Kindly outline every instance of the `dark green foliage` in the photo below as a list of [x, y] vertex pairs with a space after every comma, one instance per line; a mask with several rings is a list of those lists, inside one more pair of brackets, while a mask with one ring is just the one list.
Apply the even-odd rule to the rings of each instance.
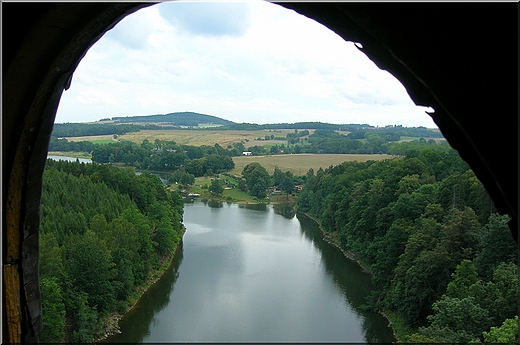
[[[40, 243], [40, 272], [44, 303], [44, 339], [51, 341], [62, 336], [62, 341], [81, 342], [90, 342], [96, 339], [102, 317], [124, 304], [128, 297], [134, 293], [136, 288], [148, 279], [152, 266], [158, 267], [174, 251], [183, 233], [182, 221], [183, 207], [182, 200], [178, 194], [167, 191], [158, 177], [151, 174], [136, 175], [132, 170], [97, 164], [84, 164], [49, 160], [44, 173]], [[60, 325], [66, 319], [51, 315], [61, 315], [62, 305], [67, 319], [72, 321], [63, 337], [59, 332], [65, 328]]]
[[265, 198], [267, 189], [271, 184], [271, 178], [269, 174], [265, 168], [258, 163], [254, 162], [246, 165], [243, 170], [242, 175], [246, 181], [247, 187], [251, 195], [260, 198]]
[[[489, 312], [478, 304], [473, 297], [466, 297], [461, 299], [444, 296], [433, 304], [433, 310], [434, 314], [428, 319], [432, 322], [430, 328], [435, 329], [441, 329], [448, 330], [444, 339], [437, 339], [443, 342], [466, 343], [480, 336], [483, 330], [490, 328]], [[448, 334], [451, 335], [446, 339]], [[425, 329], [424, 333], [428, 333]]]
[[81, 291], [87, 293], [87, 305], [101, 311], [109, 309], [114, 301], [114, 290], [110, 283], [109, 258], [106, 253], [98, 243], [94, 233], [90, 231], [80, 238], [74, 237], [71, 238], [72, 242], [67, 251], [68, 272], [72, 286], [73, 291]]
[[504, 344], [518, 344], [519, 340], [518, 331], [518, 326], [519, 324], [518, 315], [513, 318], [505, 320], [500, 327], [491, 327], [489, 332], [484, 332], [483, 335], [485, 343], [491, 343], [495, 344], [499, 343]]
[[44, 327], [40, 336], [40, 341], [44, 343], [60, 343], [64, 341], [65, 333], [65, 305], [63, 301], [63, 295], [62, 290], [56, 278], [44, 278], [40, 281], [42, 304], [42, 311]]
[[233, 125], [234, 122], [213, 116], [191, 112], [177, 112], [175, 113], [139, 116], [117, 117], [113, 117], [112, 120], [122, 123], [127, 122], [148, 122], [152, 123], [156, 122], [163, 123], [169, 123], [175, 126], [196, 126], [199, 124], [213, 123], [228, 126]]
[[92, 343], [95, 339], [95, 334], [99, 327], [98, 324], [98, 313], [95, 307], [90, 307], [88, 304], [88, 294], [81, 292], [79, 294], [75, 295], [71, 302], [73, 306], [68, 310], [73, 320], [73, 330], [70, 339], [72, 343]]
[[72, 141], [69, 142], [66, 138], [60, 138], [52, 136], [50, 140], [49, 147], [49, 151], [66, 151], [83, 152], [87, 152], [91, 153], [96, 146], [97, 145], [89, 141], [78, 141], [80, 142]]
[[518, 265], [518, 256], [517, 247], [515, 243], [511, 241], [511, 234], [507, 223], [510, 217], [506, 216], [501, 216], [497, 214], [492, 214], [489, 218], [489, 222], [485, 227], [479, 239], [479, 242], [481, 250], [476, 256], [474, 262], [479, 275], [489, 281], [492, 277], [492, 273], [501, 262], [512, 262]]
[[294, 178], [290, 172], [286, 172], [286, 173], [281, 182], [279, 186], [280, 186], [281, 189], [287, 196], [295, 190], [295, 187]]
[[120, 135], [132, 132], [136, 132], [142, 129], [153, 129], [149, 127], [126, 124], [119, 125], [111, 124], [98, 124], [76, 123], [56, 123], [53, 127], [52, 136], [57, 138], [66, 137], [88, 136], [114, 134]]
[[195, 175], [192, 174], [187, 172], [186, 171], [184, 167], [181, 167], [181, 168], [174, 171], [171, 175], [169, 179], [170, 184], [171, 183], [179, 183], [184, 186], [193, 185], [193, 184], [195, 180]]
[[496, 330], [502, 321], [517, 317], [518, 271], [516, 265], [503, 263], [494, 271], [493, 281], [483, 282], [478, 276], [471, 260], [463, 260], [457, 267], [448, 286], [446, 294], [432, 304], [433, 314], [427, 317], [430, 324], [426, 327], [419, 328], [418, 336], [425, 336], [436, 342], [452, 342], [465, 343], [475, 340], [489, 339], [489, 334], [485, 335], [488, 329]]
[[[416, 142], [388, 144], [387, 149], [405, 157], [366, 163], [347, 162], [318, 172], [309, 176], [297, 203], [298, 210], [318, 219], [323, 230], [339, 237], [342, 248], [352, 252], [366, 263], [374, 274], [373, 281], [377, 289], [369, 296], [367, 308], [372, 310], [391, 309], [408, 325], [421, 331], [408, 339], [415, 342], [465, 342], [482, 338], [482, 332], [499, 325], [507, 318], [513, 318], [517, 313], [518, 278], [515, 272], [517, 261], [517, 247], [508, 230], [507, 217], [497, 215], [489, 197], [466, 163], [448, 146], [420, 140]], [[321, 137], [339, 140], [338, 133], [319, 131], [315, 139]]]
[[92, 151], [92, 161], [99, 163], [123, 163], [127, 165], [146, 170], [161, 171], [176, 171], [181, 170], [182, 173], [187, 173], [196, 177], [206, 175], [216, 174], [234, 169], [234, 163], [231, 156], [236, 155], [241, 155], [242, 152], [228, 150], [223, 148], [217, 144], [213, 146], [206, 146], [194, 147], [186, 145], [178, 145], [173, 141], [162, 141], [157, 139], [153, 144], [145, 139], [141, 145], [131, 142], [123, 141], [101, 145], [97, 145]]
[[224, 186], [222, 181], [220, 179], [214, 178], [211, 183], [211, 184], [208, 189], [209, 192], [217, 196], [221, 196], [224, 190]]

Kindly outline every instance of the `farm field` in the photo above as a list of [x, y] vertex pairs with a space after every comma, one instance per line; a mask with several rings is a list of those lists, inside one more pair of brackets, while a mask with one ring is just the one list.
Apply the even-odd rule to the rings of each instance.
[[263, 138], [267, 135], [272, 135], [280, 137], [284, 137], [288, 134], [295, 131], [288, 129], [286, 130], [260, 130], [256, 131], [238, 130], [142, 130], [138, 132], [129, 133], [119, 136], [119, 139], [135, 142], [140, 144], [143, 140], [147, 139], [152, 142], [156, 139], [163, 140], [174, 141], [179, 144], [197, 146], [205, 145], [212, 146], [216, 143], [223, 147], [242, 141], [247, 141], [244, 145], [246, 147], [257, 145], [261, 146], [269, 143], [276, 144], [287, 144], [287, 140], [281, 141], [276, 141], [272, 140], [266, 141], [257, 141], [256, 138]]
[[240, 175], [247, 164], [255, 162], [259, 163], [267, 170], [269, 174], [273, 173], [276, 166], [283, 171], [289, 171], [296, 175], [304, 175], [311, 168], [316, 172], [320, 167], [324, 169], [332, 165], [337, 165], [347, 161], [355, 161], [364, 162], [370, 160], [381, 160], [394, 158], [393, 156], [384, 154], [290, 154], [292, 155], [256, 156], [250, 156], [232, 157], [236, 167], [229, 173]]
[[89, 141], [94, 143], [97, 144], [103, 144], [112, 142], [116, 142], [117, 140], [113, 138], [113, 134], [107, 134], [109, 135], [104, 135], [86, 136], [70, 137], [66, 137], [67, 140], [71, 142]]

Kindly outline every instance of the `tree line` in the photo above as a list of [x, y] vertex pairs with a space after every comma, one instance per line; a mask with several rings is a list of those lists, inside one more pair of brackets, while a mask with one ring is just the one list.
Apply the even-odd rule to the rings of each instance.
[[[402, 138], [398, 131], [387, 130], [383, 131], [364, 130], [364, 129], [356, 130], [346, 135], [341, 134], [335, 130], [325, 129], [318, 129], [310, 135], [307, 130], [286, 134], [287, 144], [273, 145], [269, 147], [256, 145], [247, 149], [254, 155], [283, 154], [298, 154], [302, 153], [323, 154], [381, 154], [402, 155], [406, 152], [413, 150], [419, 150], [428, 146], [440, 145], [433, 139], [426, 140], [422, 137], [417, 140], [406, 142], [397, 142]], [[448, 146], [446, 142], [441, 144]]]
[[[243, 191], [258, 199], [265, 199], [268, 195], [268, 190], [276, 191], [285, 193], [287, 197], [296, 190], [296, 184], [303, 184], [306, 179], [306, 176], [295, 176], [289, 171], [284, 172], [276, 166], [273, 173], [271, 176], [259, 162], [254, 162], [246, 165], [242, 172], [242, 178], [239, 179], [238, 184], [238, 188]], [[219, 178], [213, 178], [207, 191], [216, 196], [222, 196], [225, 186], [225, 182]]]
[[400, 136], [421, 137], [443, 138], [442, 134], [438, 131], [434, 131], [425, 127], [404, 127], [401, 125], [380, 127], [376, 127], [366, 124], [334, 124], [318, 122], [298, 122], [294, 123], [261, 124], [247, 123], [243, 123], [220, 127], [218, 129], [247, 130], [257, 130], [280, 129], [309, 130], [345, 131], [351, 132], [362, 131], [368, 131], [379, 134], [392, 132]]
[[465, 162], [448, 145], [427, 145], [421, 149], [415, 148], [405, 152], [404, 157], [375, 162], [348, 162], [319, 171], [307, 179], [297, 203], [298, 211], [306, 213], [317, 219], [327, 236], [337, 239], [342, 249], [353, 254], [371, 270], [376, 289], [367, 301], [366, 309], [389, 312], [405, 323], [413, 331], [405, 341], [434, 343], [447, 342], [457, 343], [478, 342], [517, 342], [518, 321], [512, 329], [517, 316], [518, 294], [518, 256], [517, 247], [508, 229], [508, 216], [499, 215], [485, 189]]
[[41, 210], [40, 241], [40, 283], [42, 298], [43, 329], [39, 340], [45, 343], [67, 342], [80, 343], [92, 342], [98, 338], [106, 319], [114, 313], [124, 313], [139, 287], [146, 286], [153, 272], [167, 266], [184, 232], [182, 223], [183, 203], [178, 193], [166, 190], [159, 178], [151, 174], [135, 175], [132, 169], [104, 165], [48, 160], [44, 171]]
[[65, 137], [89, 136], [98, 135], [121, 135], [132, 132], [137, 132], [143, 129], [163, 129], [163, 127], [155, 125], [116, 124], [86, 123], [55, 123], [50, 137], [60, 138]]
[[231, 157], [233, 155], [238, 155], [239, 150], [235, 146], [231, 150], [224, 148], [217, 144], [213, 146], [202, 146], [198, 147], [186, 145], [179, 145], [174, 141], [163, 141], [156, 139], [153, 143], [146, 139], [139, 145], [129, 141], [124, 141], [96, 146], [92, 152], [92, 161], [99, 163], [121, 163], [141, 169], [145, 170], [160, 171], [174, 171], [182, 168], [188, 173], [196, 177], [215, 174], [228, 171], [234, 168], [234, 163]]

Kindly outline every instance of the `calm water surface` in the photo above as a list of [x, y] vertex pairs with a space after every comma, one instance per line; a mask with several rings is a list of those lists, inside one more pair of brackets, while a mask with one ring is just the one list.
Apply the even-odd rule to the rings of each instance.
[[359, 266], [345, 258], [339, 250], [324, 242], [317, 224], [304, 216], [295, 216], [287, 209], [262, 205], [241, 205], [197, 200], [185, 204], [184, 223], [187, 229], [172, 266], [161, 280], [150, 289], [132, 311], [121, 320], [121, 334], [109, 338], [107, 342], [125, 342], [129, 343], [190, 341], [229, 342], [267, 341], [342, 342], [390, 342], [394, 340], [387, 321], [380, 314], [363, 312], [359, 308], [371, 288], [370, 278]]
[[58, 160], [62, 160], [74, 162], [78, 161], [81, 163], [92, 163], [92, 161], [91, 159], [81, 158], [76, 158], [67, 156], [51, 155], [47, 155], [48, 160], [49, 159]]

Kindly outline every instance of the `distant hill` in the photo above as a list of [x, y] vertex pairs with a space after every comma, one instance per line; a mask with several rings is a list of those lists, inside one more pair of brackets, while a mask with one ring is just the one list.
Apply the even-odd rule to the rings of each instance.
[[113, 117], [112, 120], [116, 122], [123, 123], [155, 123], [168, 124], [172, 126], [191, 126], [195, 127], [201, 124], [211, 124], [225, 126], [230, 126], [235, 125], [235, 123], [218, 117], [191, 112], [177, 112], [175, 113], [139, 116], [117, 117]]

